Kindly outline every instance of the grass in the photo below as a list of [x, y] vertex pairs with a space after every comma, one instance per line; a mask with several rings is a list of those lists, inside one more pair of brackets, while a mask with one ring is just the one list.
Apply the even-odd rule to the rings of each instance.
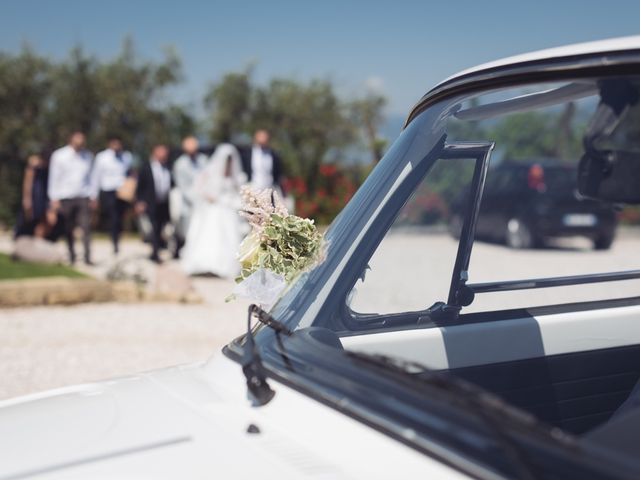
[[59, 276], [71, 278], [87, 278], [85, 274], [66, 266], [35, 263], [14, 260], [8, 255], [4, 254], [0, 254], [0, 280], [13, 280], [29, 278]]

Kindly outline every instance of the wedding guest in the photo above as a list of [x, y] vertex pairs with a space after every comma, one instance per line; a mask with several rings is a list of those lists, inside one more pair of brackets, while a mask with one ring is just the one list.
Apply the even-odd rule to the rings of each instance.
[[157, 263], [161, 263], [159, 253], [163, 244], [162, 237], [162, 232], [165, 226], [169, 221], [169, 205], [168, 200], [172, 182], [171, 173], [168, 167], [169, 149], [163, 144], [158, 144], [153, 148], [149, 161], [144, 164], [140, 170], [137, 185], [135, 210], [138, 215], [147, 214], [151, 222], [152, 228], [152, 252], [150, 259]]
[[74, 230], [79, 225], [82, 231], [84, 250], [84, 260], [87, 265], [92, 265], [91, 256], [91, 213], [97, 206], [96, 195], [92, 188], [91, 180], [93, 161], [93, 155], [84, 148], [86, 139], [84, 133], [76, 131], [69, 137], [69, 143], [53, 152], [50, 162], [48, 184], [48, 192], [51, 214], [59, 214], [63, 217], [70, 262], [74, 263], [76, 259], [74, 243]]
[[116, 136], [111, 136], [108, 141], [107, 148], [96, 155], [93, 176], [94, 191], [99, 191], [101, 213], [107, 215], [114, 254], [118, 254], [119, 248], [119, 240], [122, 229], [122, 219], [128, 204], [119, 194], [119, 190], [124, 186], [126, 178], [131, 174], [132, 156], [130, 152], [124, 150], [122, 140]]
[[15, 232], [15, 237], [24, 236], [34, 236], [40, 238], [46, 238], [54, 226], [48, 222], [47, 212], [48, 202], [47, 190], [48, 176], [48, 163], [40, 154], [33, 154], [28, 157], [23, 179], [21, 208], [16, 225]]
[[255, 132], [252, 146], [241, 151], [243, 168], [247, 176], [252, 187], [256, 189], [261, 190], [268, 188], [274, 188], [281, 191], [282, 169], [282, 163], [278, 154], [270, 148], [270, 135], [267, 130], [261, 129]]
[[198, 174], [205, 166], [208, 160], [207, 156], [199, 152], [199, 141], [193, 136], [188, 136], [183, 140], [182, 145], [183, 153], [176, 161], [173, 167], [173, 176], [175, 185], [180, 193], [180, 212], [179, 219], [176, 229], [177, 245], [173, 256], [177, 257], [179, 249], [184, 242], [195, 203], [194, 180]]

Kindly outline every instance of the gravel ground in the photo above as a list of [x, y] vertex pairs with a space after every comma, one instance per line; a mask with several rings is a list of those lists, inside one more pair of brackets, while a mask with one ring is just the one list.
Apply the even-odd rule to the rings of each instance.
[[[400, 230], [387, 236], [371, 260], [364, 282], [356, 285], [357, 292], [351, 305], [354, 310], [363, 313], [388, 313], [423, 309], [438, 301], [446, 301], [458, 244], [449, 235], [426, 232], [422, 230], [412, 231]], [[618, 237], [609, 251], [593, 251], [591, 242], [582, 238], [557, 239], [544, 249], [514, 250], [501, 245], [478, 242], [474, 244], [469, 270], [469, 283], [480, 283], [490, 281], [513, 280], [640, 269], [640, 262], [637, 258], [639, 230], [619, 229]], [[573, 302], [639, 295], [640, 281], [627, 281], [533, 290], [525, 290], [477, 295], [472, 305], [464, 310], [469, 312]]]
[[[0, 399], [60, 386], [97, 380], [177, 364], [203, 360], [243, 331], [245, 319], [243, 306], [239, 304], [226, 305], [221, 302], [198, 305], [160, 304], [87, 304], [78, 306], [16, 309], [4, 310], [0, 314], [3, 335], [0, 344]], [[202, 282], [200, 289], [225, 291], [229, 283], [214, 280]]]
[[[224, 299], [233, 287], [233, 282], [215, 278], [195, 278], [192, 283], [205, 301], [201, 304], [144, 303], [136, 304], [120, 303], [88, 304], [66, 306], [0, 309], [0, 398], [6, 398], [76, 383], [89, 382], [177, 364], [204, 360], [242, 332], [245, 327], [246, 302], [238, 301], [225, 304]], [[97, 265], [91, 269], [80, 265], [83, 270], [101, 277], [111, 260], [108, 242], [96, 240], [94, 244], [94, 255]], [[134, 241], [124, 243], [122, 250], [126, 256], [147, 255], [147, 247]], [[5, 236], [0, 242], [0, 250], [8, 251], [11, 245]]]
[[[89, 304], [74, 306], [24, 308], [0, 310], [0, 399], [70, 384], [93, 381], [176, 364], [203, 360], [244, 330], [246, 302], [225, 303], [224, 299], [233, 287], [232, 281], [197, 277], [193, 284], [206, 302], [195, 305], [171, 304]], [[371, 268], [352, 305], [356, 311], [398, 311], [409, 308], [422, 308], [445, 299], [457, 243], [446, 235], [421, 232], [399, 232], [388, 237], [371, 263]], [[471, 281], [526, 278], [549, 275], [564, 275], [636, 268], [637, 232], [623, 231], [610, 251], [594, 252], [586, 242], [571, 240], [543, 250], [513, 251], [501, 246], [481, 243], [475, 244], [470, 271]], [[633, 295], [640, 291], [638, 282], [614, 282], [587, 286], [481, 295], [468, 310], [479, 310]], [[108, 243], [96, 240], [95, 255], [98, 266], [88, 271], [100, 277], [109, 261]], [[125, 255], [145, 255], [147, 248], [134, 241], [125, 243]], [[0, 241], [0, 250], [9, 248], [6, 238]]]

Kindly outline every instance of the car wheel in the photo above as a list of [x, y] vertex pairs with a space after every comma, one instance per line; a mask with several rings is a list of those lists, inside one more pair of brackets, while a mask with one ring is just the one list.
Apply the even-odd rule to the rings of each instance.
[[536, 247], [539, 243], [537, 239], [527, 224], [520, 219], [512, 218], [507, 223], [505, 240], [508, 247], [518, 249], [527, 249]]
[[463, 226], [463, 221], [461, 215], [456, 214], [451, 217], [449, 224], [449, 231], [452, 237], [458, 240], [460, 239]]
[[614, 240], [614, 235], [603, 234], [594, 239], [594, 248], [597, 250], [606, 250], [610, 249]]

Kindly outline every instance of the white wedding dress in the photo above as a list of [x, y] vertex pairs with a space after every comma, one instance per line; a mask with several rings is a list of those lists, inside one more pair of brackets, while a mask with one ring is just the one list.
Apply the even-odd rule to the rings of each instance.
[[196, 202], [187, 232], [185, 245], [182, 251], [182, 267], [187, 274], [214, 274], [224, 278], [233, 278], [239, 274], [240, 266], [236, 256], [243, 236], [243, 222], [238, 213], [241, 206], [240, 188], [246, 181], [246, 176], [242, 170], [239, 154], [234, 146], [227, 144], [221, 144], [216, 149], [207, 165], [199, 174], [194, 183]]

